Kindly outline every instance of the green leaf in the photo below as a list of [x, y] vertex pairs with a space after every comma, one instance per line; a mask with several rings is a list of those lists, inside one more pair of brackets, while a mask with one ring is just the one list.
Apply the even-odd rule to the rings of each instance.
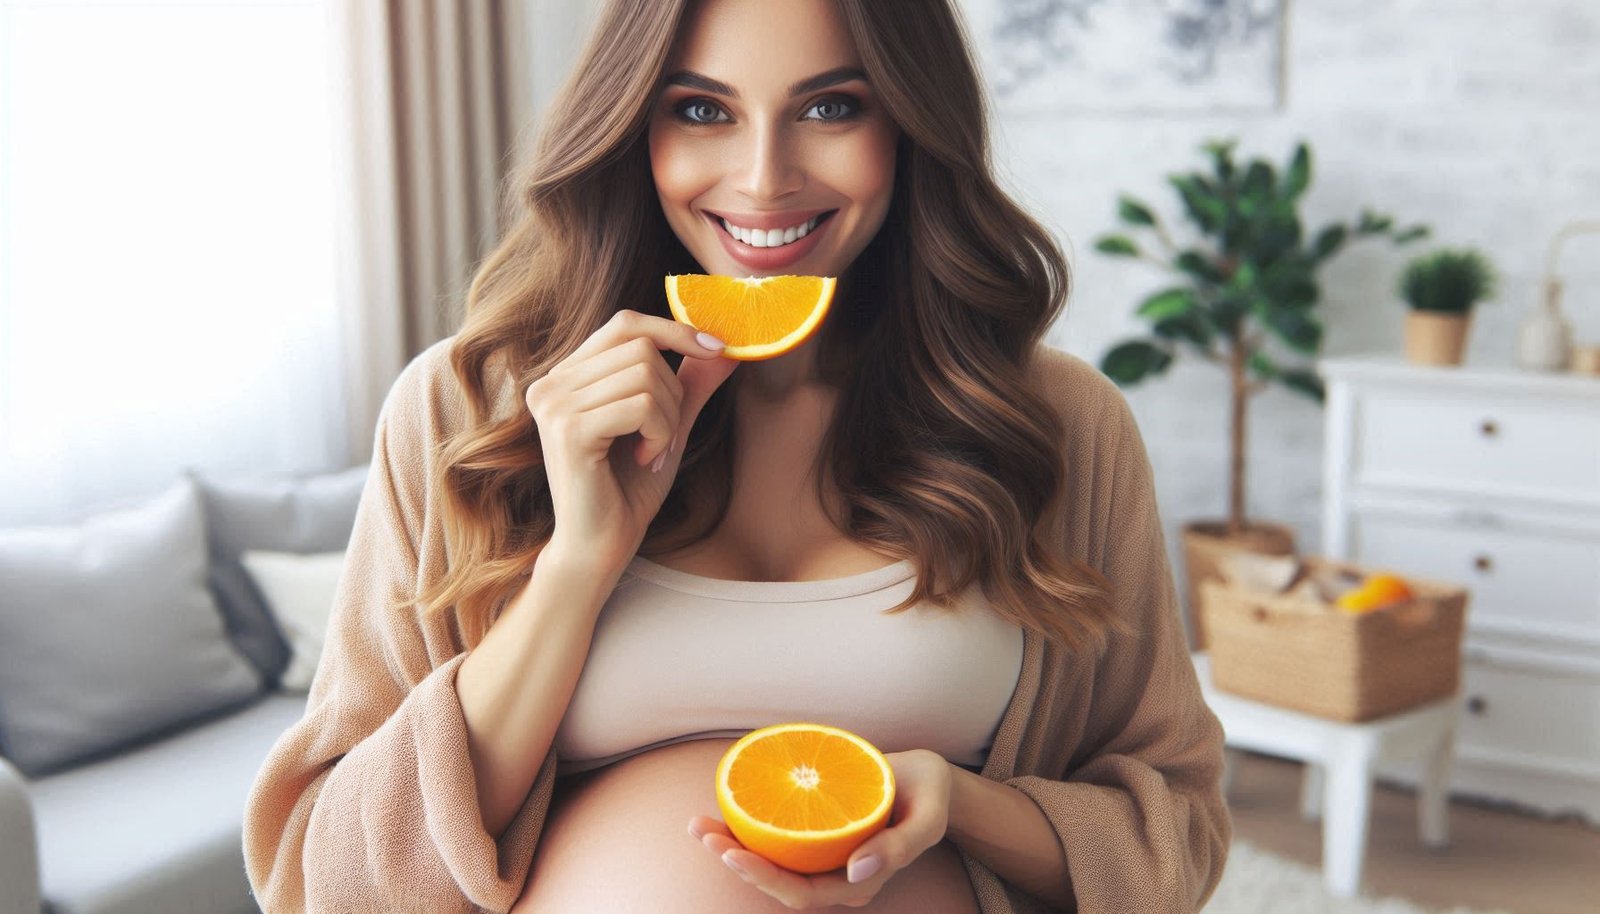
[[1217, 266], [1199, 252], [1195, 250], [1187, 250], [1180, 253], [1176, 259], [1175, 264], [1180, 270], [1200, 281], [1207, 283], [1221, 283], [1223, 279], [1221, 271]]
[[1321, 324], [1306, 311], [1282, 306], [1266, 301], [1255, 309], [1269, 329], [1293, 349], [1306, 354], [1315, 354], [1320, 346], [1323, 330]]
[[1180, 194], [1187, 214], [1204, 233], [1215, 233], [1221, 230], [1227, 219], [1227, 206], [1210, 188], [1209, 183], [1200, 175], [1175, 175], [1169, 177], [1169, 181]]
[[1137, 315], [1150, 320], [1160, 320], [1183, 315], [1196, 307], [1191, 289], [1176, 287], [1156, 293], [1145, 300], [1137, 310]]
[[1309, 149], [1305, 143], [1301, 142], [1297, 146], [1288, 170], [1284, 177], [1281, 196], [1291, 200], [1299, 198], [1311, 181], [1311, 165]]
[[1291, 389], [1314, 399], [1320, 403], [1325, 401], [1325, 386], [1322, 378], [1312, 371], [1298, 370], [1281, 371], [1278, 380]]
[[1238, 265], [1233, 274], [1227, 281], [1226, 288], [1233, 290], [1248, 291], [1256, 284], [1257, 272], [1254, 264], [1250, 260], [1245, 260]]
[[1209, 351], [1216, 335], [1216, 330], [1203, 310], [1197, 308], [1183, 315], [1161, 320], [1154, 324], [1153, 331], [1160, 338], [1170, 340], [1181, 340], [1191, 343], [1203, 351]]
[[1211, 306], [1211, 318], [1219, 330], [1226, 334], [1233, 334], [1250, 308], [1250, 300], [1233, 292], [1219, 297]]
[[1096, 242], [1095, 248], [1102, 253], [1114, 256], [1136, 257], [1141, 256], [1140, 250], [1134, 241], [1125, 236], [1119, 235], [1109, 235], [1101, 238]]
[[1376, 234], [1388, 231], [1392, 226], [1393, 222], [1392, 218], [1374, 213], [1369, 210], [1363, 210], [1356, 231], [1359, 234], [1365, 235]]
[[1215, 140], [1206, 142], [1201, 148], [1212, 157], [1213, 169], [1219, 181], [1225, 184], [1229, 183], [1234, 176], [1235, 168], [1232, 157], [1232, 153], [1237, 143], [1236, 139], [1231, 139], [1224, 140]]
[[1428, 237], [1430, 234], [1430, 230], [1427, 226], [1421, 225], [1416, 225], [1395, 236], [1394, 241], [1398, 244], [1406, 244], [1413, 241]]
[[1256, 160], [1251, 163], [1247, 169], [1241, 192], [1242, 199], [1251, 201], [1257, 210], [1266, 210], [1274, 200], [1275, 174], [1270, 164], [1262, 160]]
[[1137, 384], [1148, 376], [1162, 374], [1172, 362], [1172, 355], [1166, 350], [1148, 341], [1134, 340], [1115, 345], [1102, 359], [1100, 370], [1119, 385]]
[[1275, 378], [1278, 373], [1278, 367], [1264, 354], [1258, 351], [1250, 353], [1247, 363], [1250, 370], [1255, 377], [1269, 380]]
[[1313, 245], [1312, 255], [1318, 262], [1326, 260], [1334, 254], [1346, 241], [1348, 230], [1342, 225], [1337, 224], [1326, 227], [1319, 233]]
[[1146, 205], [1131, 197], [1124, 195], [1119, 198], [1119, 216], [1127, 223], [1139, 226], [1154, 226], [1156, 221], [1152, 212]]

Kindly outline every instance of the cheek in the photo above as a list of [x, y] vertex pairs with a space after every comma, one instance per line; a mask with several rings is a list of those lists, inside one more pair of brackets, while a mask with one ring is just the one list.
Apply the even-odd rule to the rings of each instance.
[[880, 213], [887, 208], [894, 184], [896, 136], [891, 132], [885, 130], [862, 131], [851, 139], [856, 140], [832, 150], [833, 161], [827, 171], [835, 187], [854, 201], [874, 213]]
[[655, 186], [663, 202], [683, 204], [693, 199], [701, 192], [704, 176], [695, 156], [691, 154], [686, 144], [669, 129], [652, 130], [649, 143], [652, 173]]

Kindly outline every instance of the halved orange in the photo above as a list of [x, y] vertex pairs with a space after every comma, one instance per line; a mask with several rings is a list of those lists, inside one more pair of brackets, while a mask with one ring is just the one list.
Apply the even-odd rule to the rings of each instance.
[[715, 336], [728, 345], [722, 354], [729, 359], [751, 361], [780, 356], [804, 342], [820, 326], [829, 309], [837, 282], [834, 277], [787, 275], [768, 277], [739, 277], [699, 274], [666, 275], [666, 293], [674, 319]]
[[797, 722], [763, 727], [747, 734], [728, 749], [720, 761], [716, 776], [716, 797], [729, 830], [749, 850], [791, 871], [812, 874], [843, 868], [853, 851], [887, 825], [895, 795], [894, 774], [885, 756], [868, 741], [844, 729], [817, 723]]

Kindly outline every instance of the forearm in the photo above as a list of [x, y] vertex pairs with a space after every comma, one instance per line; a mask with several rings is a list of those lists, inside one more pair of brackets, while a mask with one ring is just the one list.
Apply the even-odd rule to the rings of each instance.
[[947, 836], [1003, 879], [1059, 910], [1075, 911], [1076, 904], [1066, 857], [1054, 828], [1038, 805], [1024, 793], [951, 764], [953, 775]]
[[461, 701], [485, 831], [498, 839], [523, 805], [560, 725], [585, 663], [598, 612], [615, 583], [615, 576], [576, 559], [553, 546], [541, 553], [526, 587], [513, 598], [478, 646], [462, 661], [455, 686]]

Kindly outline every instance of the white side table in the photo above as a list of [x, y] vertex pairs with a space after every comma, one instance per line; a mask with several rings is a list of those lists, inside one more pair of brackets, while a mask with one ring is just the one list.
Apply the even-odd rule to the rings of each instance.
[[1202, 651], [1192, 655], [1204, 697], [1222, 724], [1229, 749], [1223, 787], [1226, 792], [1237, 766], [1236, 750], [1247, 749], [1300, 760], [1308, 764], [1302, 784], [1301, 809], [1303, 817], [1314, 821], [1323, 811], [1323, 871], [1325, 884], [1333, 896], [1347, 898], [1360, 893], [1369, 826], [1373, 771], [1379, 759], [1412, 757], [1420, 760], [1419, 837], [1431, 849], [1449, 846], [1448, 789], [1459, 709], [1456, 697], [1388, 717], [1357, 724], [1337, 722], [1214, 690], [1207, 653]]

